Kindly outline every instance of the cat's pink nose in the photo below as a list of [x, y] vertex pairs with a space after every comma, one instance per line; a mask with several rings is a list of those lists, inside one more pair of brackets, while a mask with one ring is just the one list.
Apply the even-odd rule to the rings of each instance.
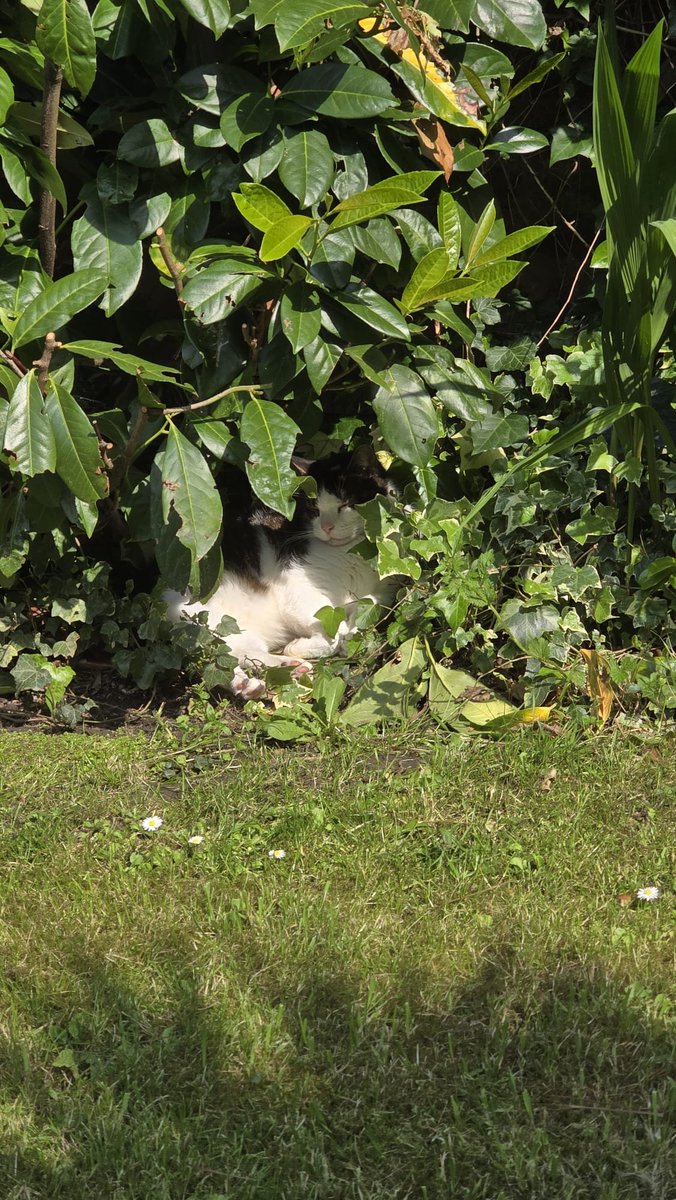
[[334, 523], [322, 522], [321, 525], [322, 530], [328, 534], [331, 534], [335, 527]]

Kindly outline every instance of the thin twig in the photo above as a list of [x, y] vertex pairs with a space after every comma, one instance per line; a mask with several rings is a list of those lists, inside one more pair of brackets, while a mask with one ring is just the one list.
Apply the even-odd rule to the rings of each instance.
[[[578, 240], [585, 244], [584, 238], [576, 228], [573, 223], [566, 218], [558, 207], [556, 201], [544, 186], [538, 176], [528, 162], [524, 159], [524, 165], [528, 170], [534, 181], [549, 201], [553, 211], [559, 216], [563, 223]], [[573, 174], [575, 169], [570, 173]]]
[[149, 409], [145, 406], [141, 406], [127, 443], [122, 452], [114, 461], [110, 476], [110, 490], [112, 494], [118, 490], [126, 475], [140, 442], [143, 430], [149, 418]]
[[34, 360], [32, 365], [37, 369], [37, 381], [42, 392], [45, 392], [52, 355], [56, 349], [60, 348], [62, 343], [58, 341], [54, 332], [48, 332], [45, 337], [41, 358]]
[[28, 370], [24, 365], [13, 353], [0, 348], [0, 357], [17, 376], [22, 379]]
[[597, 230], [576, 273], [568, 294], [561, 308], [548, 328], [537, 343], [537, 350], [546, 341], [549, 335], [556, 326], [572, 299], [579, 279], [585, 267], [593, 252], [595, 246], [601, 234], [603, 226]]
[[183, 282], [181, 274], [182, 265], [178, 263], [173, 254], [167, 240], [164, 228], [160, 227], [156, 231], [160, 251], [163, 259], [171, 275], [176, 293], [180, 301], [181, 293], [183, 289]]
[[[51, 163], [56, 165], [57, 129], [63, 71], [47, 58], [44, 65], [41, 134], [41, 148]], [[40, 200], [38, 233], [39, 237], [39, 251], [42, 267], [49, 276], [53, 278], [56, 255], [55, 219], [56, 213], [56, 199], [47, 188], [41, 190]]]
[[262, 390], [256, 385], [238, 385], [224, 390], [208, 398], [185, 406], [173, 408], [165, 408], [163, 412], [164, 417], [171, 417], [205, 408], [228, 396], [242, 392], [248, 392], [252, 397]]

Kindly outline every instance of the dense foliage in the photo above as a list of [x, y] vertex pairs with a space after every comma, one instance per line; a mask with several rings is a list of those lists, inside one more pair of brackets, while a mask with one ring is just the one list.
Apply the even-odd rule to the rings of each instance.
[[[371, 439], [401, 486], [401, 504], [374, 502], [366, 510], [367, 534], [382, 573], [402, 576], [400, 598], [383, 636], [404, 653], [351, 702], [354, 722], [404, 711], [425, 688], [438, 718], [454, 723], [508, 716], [508, 704], [472, 712], [476, 676], [507, 686], [513, 701], [535, 707], [590, 685], [599, 711], [606, 709], [610, 675], [622, 692], [643, 694], [659, 710], [676, 703], [673, 643], [676, 578], [676, 523], [671, 350], [676, 279], [674, 120], [660, 83], [663, 32], [658, 10], [642, 15], [648, 26], [600, 32], [585, 3], [542, 9], [537, 0], [424, 0], [415, 6], [330, 0], [0, 0], [0, 163], [3, 170], [0, 263], [0, 584], [0, 666], [8, 690], [45, 691], [52, 709], [62, 701], [76, 658], [93, 645], [144, 687], [196, 661], [210, 687], [225, 680], [223, 649], [200, 623], [170, 630], [160, 604], [133, 584], [152, 560], [163, 578], [206, 596], [219, 576], [222, 506], [213, 478], [222, 460], [240, 467], [261, 499], [288, 516], [301, 482], [290, 464], [294, 448], [314, 456]], [[310, 722], [332, 720], [345, 688], [361, 680], [384, 638], [365, 635], [365, 662], [356, 674], [319, 672]]]

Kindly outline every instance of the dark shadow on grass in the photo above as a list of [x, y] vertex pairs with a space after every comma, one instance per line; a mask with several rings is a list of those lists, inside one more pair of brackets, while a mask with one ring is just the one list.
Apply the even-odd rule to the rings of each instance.
[[[6, 1116], [0, 1165], [0, 1195], [6, 1200], [199, 1200], [223, 1196], [237, 1200], [394, 1200], [432, 1198], [666, 1200], [669, 1191], [664, 1104], [670, 1050], [666, 1035], [630, 1007], [625, 988], [593, 963], [556, 963], [536, 976], [520, 964], [517, 953], [498, 943], [475, 980], [440, 980], [412, 963], [381, 979], [350, 978], [338, 961], [330, 975], [308, 969], [291, 984], [272, 984], [274, 963], [250, 981], [248, 1024], [226, 995], [194, 977], [187, 946], [164, 960], [156, 1008], [141, 1003], [115, 963], [67, 952], [70, 994], [61, 996], [31, 977], [14, 980], [15, 1010], [33, 1031], [30, 1050], [11, 1034], [0, 1047], [0, 1099]], [[259, 1027], [268, 1020], [268, 1043]]]

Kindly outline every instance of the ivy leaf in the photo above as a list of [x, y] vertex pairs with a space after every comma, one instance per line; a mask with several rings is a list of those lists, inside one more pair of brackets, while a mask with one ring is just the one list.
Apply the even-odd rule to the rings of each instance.
[[527, 439], [529, 432], [529, 421], [527, 417], [516, 414], [506, 414], [492, 413], [479, 423], [471, 427], [472, 446], [475, 454], [483, 453], [489, 450], [516, 445]]
[[166, 523], [173, 509], [180, 520], [180, 526], [177, 530], [177, 538], [190, 552], [193, 562], [198, 562], [205, 557], [216, 541], [220, 531], [223, 516], [221, 499], [206, 461], [198, 449], [171, 424], [162, 463], [162, 513]]
[[184, 8], [195, 21], [211, 30], [215, 37], [220, 37], [230, 24], [230, 6], [228, 0], [179, 0]]
[[5, 451], [10, 454], [15, 469], [29, 477], [48, 471], [54, 471], [56, 463], [56, 447], [53, 430], [44, 410], [44, 401], [34, 370], [30, 370], [18, 383], [11, 398], [7, 412], [4, 441]]
[[106, 287], [107, 278], [100, 270], [88, 269], [75, 272], [47, 285], [43, 292], [30, 302], [18, 320], [14, 329], [13, 342], [15, 348], [51, 331], [55, 331], [99, 297]]
[[561, 617], [558, 611], [550, 606], [544, 605], [528, 609], [524, 608], [521, 601], [513, 598], [505, 603], [500, 613], [501, 623], [517, 646], [527, 653], [530, 645], [545, 634], [553, 632], [560, 627]]
[[302, 209], [317, 203], [325, 194], [333, 178], [335, 169], [333, 155], [328, 141], [324, 134], [315, 130], [303, 130], [294, 134], [284, 136], [283, 151], [278, 170], [279, 177], [284, 186], [299, 202]]
[[44, 55], [62, 68], [67, 82], [85, 97], [89, 92], [96, 74], [96, 42], [91, 18], [85, 0], [43, 0], [36, 27], [36, 43]]
[[471, 20], [492, 39], [514, 45], [527, 47], [537, 51], [543, 44], [546, 36], [546, 26], [540, 3], [536, 0], [475, 0], [472, 7]]
[[297, 484], [297, 477], [290, 465], [291, 458], [300, 430], [294, 421], [275, 403], [253, 398], [245, 406], [240, 427], [240, 436], [249, 448], [249, 456], [246, 463], [246, 472], [254, 492], [263, 502], [290, 519], [294, 510], [293, 493]]
[[395, 100], [387, 81], [375, 72], [360, 65], [335, 62], [319, 65], [297, 73], [283, 88], [281, 98], [292, 120], [294, 109], [314, 116], [319, 115], [341, 119], [361, 119], [377, 115], [394, 106]]
[[380, 428], [390, 449], [406, 462], [422, 467], [428, 463], [433, 454], [439, 430], [437, 414], [420, 376], [405, 366], [396, 363], [386, 372], [387, 386], [379, 389], [373, 401]]
[[295, 354], [315, 340], [319, 333], [321, 325], [321, 312], [318, 294], [301, 281], [288, 287], [283, 295], [280, 306], [280, 315], [282, 331], [290, 343]]
[[56, 471], [76, 498], [93, 504], [108, 493], [108, 483], [93, 426], [72, 395], [53, 379], [49, 378], [49, 390], [45, 403], [45, 412], [51, 424], [56, 448]]

